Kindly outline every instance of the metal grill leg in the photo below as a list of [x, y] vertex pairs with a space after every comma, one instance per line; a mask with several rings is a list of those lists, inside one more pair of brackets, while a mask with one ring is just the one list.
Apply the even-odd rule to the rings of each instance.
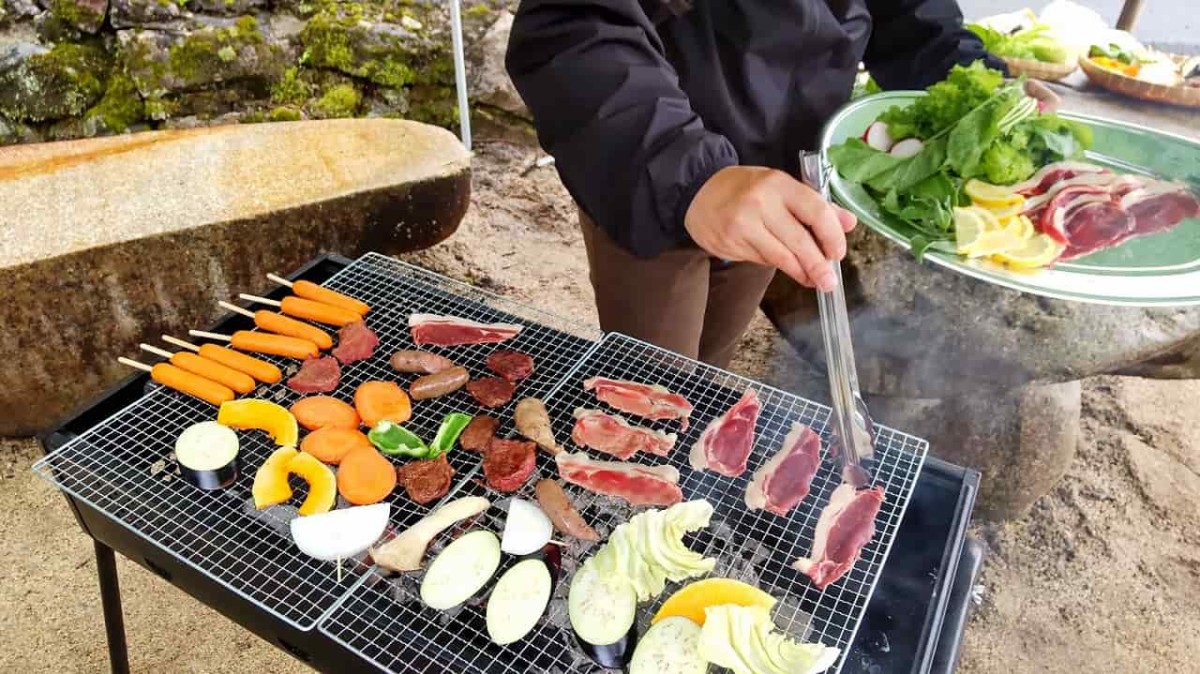
[[113, 549], [94, 539], [94, 547], [110, 661], [112, 674], [130, 674], [123, 618], [120, 591]]

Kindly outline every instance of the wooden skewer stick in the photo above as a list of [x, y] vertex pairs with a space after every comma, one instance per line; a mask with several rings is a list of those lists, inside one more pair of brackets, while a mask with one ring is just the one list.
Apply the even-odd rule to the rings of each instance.
[[265, 276], [270, 280], [281, 285], [283, 285], [289, 288], [293, 286], [293, 282], [287, 279], [277, 275], [273, 273], [269, 273]]
[[166, 359], [170, 359], [174, 354], [160, 348], [144, 343], [139, 344], [139, 348], [143, 350]]
[[567, 547], [568, 543], [554, 539], [550, 539], [548, 542], [551, 544], [561, 547]]
[[188, 331], [191, 336], [228, 342], [232, 342], [232, 336], [192, 329]]
[[187, 349], [194, 352], [199, 352], [200, 347], [169, 335], [164, 334], [160, 337], [166, 343], [171, 344], [177, 347]]
[[123, 357], [118, 357], [118, 362], [129, 367], [147, 372], [151, 372], [153, 370], [152, 366], [130, 359]]
[[282, 307], [282, 302], [262, 297], [244, 293], [239, 294], [239, 298], [250, 301], [276, 307]]
[[218, 305], [229, 311], [251, 318], [255, 318], [254, 312], [244, 308], [225, 301], [220, 301]]

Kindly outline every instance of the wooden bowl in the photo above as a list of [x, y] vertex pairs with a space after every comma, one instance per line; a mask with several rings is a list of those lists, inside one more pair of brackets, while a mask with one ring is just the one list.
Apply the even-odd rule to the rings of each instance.
[[1060, 63], [1049, 63], [1030, 59], [1003, 57], [1008, 68], [1010, 75], [1014, 77], [1023, 75], [1032, 78], [1051, 81], [1061, 79], [1072, 73], [1078, 66], [1076, 62]]
[[1195, 108], [1200, 108], [1200, 87], [1191, 87], [1183, 85], [1171, 86], [1148, 82], [1114, 71], [1104, 68], [1087, 57], [1083, 57], [1078, 62], [1090, 80], [1099, 86], [1113, 92], [1146, 101], [1171, 104]]

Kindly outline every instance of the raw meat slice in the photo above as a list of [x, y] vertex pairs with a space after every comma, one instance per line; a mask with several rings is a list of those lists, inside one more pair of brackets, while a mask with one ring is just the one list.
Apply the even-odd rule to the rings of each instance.
[[765, 464], [755, 471], [745, 494], [746, 505], [752, 509], [763, 509], [784, 516], [808, 495], [811, 483], [820, 466], [821, 460], [821, 445], [819, 437], [810, 427], [796, 421], [792, 426], [779, 451]]
[[1109, 171], [1103, 167], [1085, 162], [1075, 162], [1065, 161], [1050, 164], [1037, 171], [1031, 178], [1013, 185], [1008, 189], [1026, 196], [1041, 194], [1057, 183], [1082, 175], [1094, 173], [1108, 173]]
[[288, 379], [287, 385], [290, 389], [302, 393], [328, 393], [336, 389], [340, 379], [340, 367], [337, 360], [329, 355], [324, 357], [306, 359], [301, 365], [297, 373]]
[[817, 523], [813, 548], [809, 556], [800, 558], [793, 563], [793, 567], [807, 575], [818, 589], [823, 589], [840, 578], [851, 569], [859, 557], [862, 549], [875, 535], [874, 521], [882, 504], [885, 494], [881, 486], [857, 491], [851, 484], [843, 484], [833, 491], [829, 504], [822, 511]]
[[503, 342], [515, 336], [523, 329], [522, 325], [499, 323], [487, 324], [457, 317], [426, 314], [414, 314], [409, 317], [409, 325], [412, 338], [416, 345], [429, 345], [449, 346]]
[[532, 375], [534, 371], [534, 361], [532, 357], [520, 352], [508, 349], [502, 349], [494, 352], [487, 357], [486, 366], [491, 370], [507, 380], [515, 384]]
[[683, 396], [671, 392], [664, 387], [620, 380], [614, 380], [601, 377], [594, 377], [584, 381], [584, 390], [594, 390], [598, 399], [622, 411], [652, 420], [677, 419], [681, 420], [681, 429], [686, 431], [693, 406]]
[[512, 383], [500, 377], [487, 377], [470, 381], [466, 386], [467, 391], [482, 406], [490, 408], [500, 407], [508, 403], [514, 395], [515, 389]]
[[629, 463], [592, 460], [583, 453], [564, 453], [555, 456], [560, 476], [566, 481], [596, 493], [618, 497], [634, 505], [670, 506], [683, 501], [683, 494], [678, 485], [679, 471], [670, 465], [650, 467]]
[[1040, 217], [1037, 221], [1038, 229], [1062, 244], [1070, 244], [1065, 228], [1065, 214], [1072, 204], [1081, 199], [1085, 199], [1089, 202], [1094, 201], [1106, 201], [1110, 198], [1107, 186], [1097, 185], [1079, 185], [1058, 191], [1049, 201], [1041, 212]]
[[495, 490], [503, 492], [513, 492], [520, 488], [533, 472], [536, 465], [536, 446], [533, 442], [499, 439], [492, 440], [484, 454], [483, 464], [484, 474], [488, 485]]
[[576, 422], [572, 431], [572, 440], [577, 444], [625, 460], [640, 451], [659, 456], [667, 456], [674, 447], [677, 438], [677, 434], [632, 425], [621, 416], [609, 414], [596, 409], [577, 408], [574, 412]]
[[749, 455], [753, 446], [757, 420], [761, 407], [754, 389], [747, 389], [739, 401], [723, 414], [712, 421], [692, 448], [689, 458], [690, 465], [697, 470], [710, 470], [729, 477], [736, 477], [745, 472]]
[[334, 357], [344, 365], [370, 358], [379, 343], [377, 335], [367, 327], [365, 322], [360, 321], [344, 326], [338, 330], [338, 344], [331, 352]]
[[444, 453], [436, 459], [413, 461], [401, 466], [397, 470], [398, 481], [403, 485], [411, 499], [418, 504], [425, 505], [446, 495], [450, 488], [454, 472]]
[[484, 452], [492, 440], [499, 426], [499, 419], [486, 415], [475, 415], [459, 437], [459, 446], [466, 450]]
[[1111, 201], [1089, 203], [1079, 208], [1070, 210], [1065, 216], [1064, 229], [1069, 243], [1058, 259], [1072, 259], [1114, 245], [1128, 238], [1133, 231], [1134, 219], [1130, 214]]
[[1154, 181], [1139, 192], [1126, 194], [1121, 200], [1120, 205], [1129, 212], [1135, 221], [1134, 229], [1137, 235], [1169, 230], [1185, 219], [1195, 217], [1200, 213], [1200, 201], [1185, 188], [1177, 184], [1160, 181]]

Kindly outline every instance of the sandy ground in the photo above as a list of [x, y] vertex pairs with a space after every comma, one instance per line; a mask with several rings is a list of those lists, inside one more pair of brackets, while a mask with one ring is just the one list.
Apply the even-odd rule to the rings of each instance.
[[[1195, 671], [1194, 651], [1200, 642], [1200, 530], [1195, 518], [1200, 499], [1200, 431], [1195, 424], [1200, 382], [1159, 382], [1100, 377], [1086, 383], [1085, 426], [1078, 457], [1062, 487], [1041, 500], [1026, 520], [1001, 527], [979, 527], [994, 551], [982, 581], [982, 605], [969, 627], [961, 672], [971, 674], [1084, 671], [1149, 672]], [[91, 543], [78, 529], [59, 493], [28, 471], [40, 451], [32, 440], [0, 441], [0, 579], [0, 672], [102, 672], [107, 666]], [[574, 225], [574, 209], [551, 169], [519, 176], [533, 152], [501, 145], [483, 145], [477, 162], [474, 203], [460, 235], [410, 260], [582, 321], [594, 321], [582, 245]], [[134, 672], [281, 673], [308, 670], [136, 565], [118, 559]], [[772, 368], [789, 357], [767, 322], [759, 317], [746, 337], [733, 370], [771, 382]]]

